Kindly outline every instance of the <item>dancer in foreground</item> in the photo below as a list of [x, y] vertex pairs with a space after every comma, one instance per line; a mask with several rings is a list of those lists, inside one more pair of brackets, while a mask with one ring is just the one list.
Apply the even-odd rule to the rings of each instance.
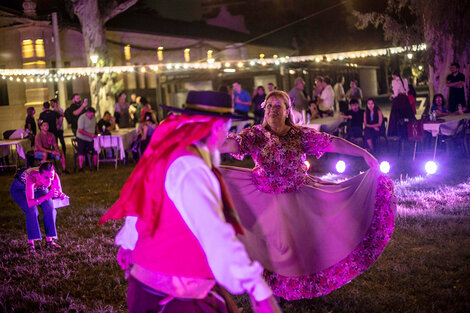
[[188, 94], [185, 109], [167, 108], [184, 114], [170, 116], [158, 126], [144, 154], [123, 188], [119, 199], [101, 219], [100, 224], [112, 219], [127, 217], [124, 226], [116, 237], [116, 244], [121, 247], [118, 253], [118, 261], [122, 268], [130, 271], [127, 299], [129, 312], [238, 312], [237, 308], [219, 284], [232, 293], [248, 293], [252, 300], [253, 307], [256, 312], [280, 312], [270, 289], [262, 278], [263, 269], [259, 263], [250, 260], [242, 244], [234, 235], [242, 232], [222, 178], [216, 167], [219, 147], [225, 139], [233, 116], [230, 96], [222, 93], [205, 91], [193, 91]]
[[[325, 295], [345, 284], [371, 266], [380, 255], [390, 239], [394, 229], [393, 194], [393, 182], [379, 172], [377, 160], [367, 151], [340, 138], [308, 128], [295, 125], [292, 120], [292, 106], [288, 94], [282, 91], [272, 91], [266, 97], [264, 123], [244, 130], [239, 135], [231, 134], [220, 149], [222, 153], [230, 152], [239, 159], [248, 154], [254, 158], [255, 166], [253, 170], [230, 167], [220, 167], [233, 200], [245, 234], [238, 237], [244, 244], [251, 258], [260, 262], [266, 270], [265, 277], [275, 295], [291, 300]], [[319, 158], [326, 152], [341, 153], [364, 158], [370, 169], [363, 173], [340, 183], [326, 182], [307, 174], [306, 154]]]
[[13, 199], [21, 208], [26, 216], [26, 226], [28, 238], [27, 249], [28, 253], [36, 253], [35, 241], [41, 240], [41, 232], [38, 220], [38, 204], [43, 212], [43, 218], [46, 235], [46, 242], [45, 247], [49, 249], [58, 249], [62, 247], [53, 240], [57, 238], [56, 224], [55, 224], [57, 212], [53, 203], [52, 198], [57, 198], [64, 199], [66, 196], [62, 191], [60, 180], [51, 162], [43, 162], [40, 166], [35, 168], [21, 169], [16, 173], [15, 178], [10, 187], [10, 193]]

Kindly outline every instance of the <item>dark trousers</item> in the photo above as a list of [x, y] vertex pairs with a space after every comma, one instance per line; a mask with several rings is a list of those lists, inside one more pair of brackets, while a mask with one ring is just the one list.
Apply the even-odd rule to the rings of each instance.
[[57, 138], [60, 142], [62, 150], [64, 154], [64, 157], [66, 154], [66, 146], [64, 138], [64, 131], [62, 130], [58, 130], [57, 133]]
[[219, 293], [214, 294], [216, 287], [203, 299], [187, 299], [175, 298], [164, 304], [160, 304], [161, 301], [168, 297], [167, 295], [151, 289], [134, 278], [130, 275], [127, 296], [128, 313], [155, 313], [159, 312], [164, 313], [179, 313], [183, 312], [188, 313], [198, 313], [202, 312], [207, 313], [235, 313], [236, 311], [227, 308], [227, 303], [225, 297]]

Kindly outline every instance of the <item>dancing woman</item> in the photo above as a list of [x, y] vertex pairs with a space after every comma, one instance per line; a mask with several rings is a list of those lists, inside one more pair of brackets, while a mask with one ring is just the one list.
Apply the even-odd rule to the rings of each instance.
[[[304, 127], [295, 126], [292, 120], [292, 106], [288, 95], [281, 91], [273, 91], [266, 96], [264, 123], [242, 131], [239, 135], [231, 134], [221, 149], [222, 153], [229, 152], [241, 160], [245, 154], [251, 154], [256, 164], [253, 170], [229, 167], [221, 168], [246, 235], [240, 237], [252, 259], [260, 261], [266, 270], [265, 276], [275, 294], [289, 300], [322, 296], [342, 286], [371, 266], [380, 255], [391, 237], [394, 226], [394, 217], [392, 201], [393, 185], [390, 179], [380, 173], [377, 160], [367, 151], [340, 138]], [[320, 158], [326, 151], [362, 157], [371, 169], [341, 183], [326, 182], [307, 174], [306, 153]]]

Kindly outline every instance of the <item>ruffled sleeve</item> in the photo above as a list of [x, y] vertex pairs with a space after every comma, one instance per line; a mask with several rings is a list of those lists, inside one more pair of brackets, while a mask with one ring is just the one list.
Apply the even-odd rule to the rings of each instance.
[[252, 154], [256, 146], [256, 141], [259, 140], [258, 132], [256, 126], [245, 129], [238, 134], [230, 133], [228, 136], [229, 139], [233, 139], [237, 142], [240, 149], [238, 153], [231, 153], [232, 156], [239, 160], [243, 160], [244, 156], [248, 154]]
[[314, 155], [317, 159], [321, 157], [324, 153], [326, 148], [328, 147], [331, 142], [332, 138], [328, 133], [320, 132], [314, 130], [306, 127], [302, 127], [302, 147], [306, 154], [310, 155]]

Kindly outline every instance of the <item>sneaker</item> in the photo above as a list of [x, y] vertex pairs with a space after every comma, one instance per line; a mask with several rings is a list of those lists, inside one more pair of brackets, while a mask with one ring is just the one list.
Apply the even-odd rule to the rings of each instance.
[[81, 173], [85, 172], [84, 171], [83, 167], [82, 169], [81, 167], [78, 172]]
[[61, 249], [61, 246], [52, 240], [53, 241], [46, 241], [45, 248], [50, 250], [54, 250]]
[[62, 171], [62, 173], [67, 175], [72, 174], [66, 169]]
[[28, 254], [36, 254], [36, 251], [34, 243], [27, 243], [27, 247], [26, 250]]

